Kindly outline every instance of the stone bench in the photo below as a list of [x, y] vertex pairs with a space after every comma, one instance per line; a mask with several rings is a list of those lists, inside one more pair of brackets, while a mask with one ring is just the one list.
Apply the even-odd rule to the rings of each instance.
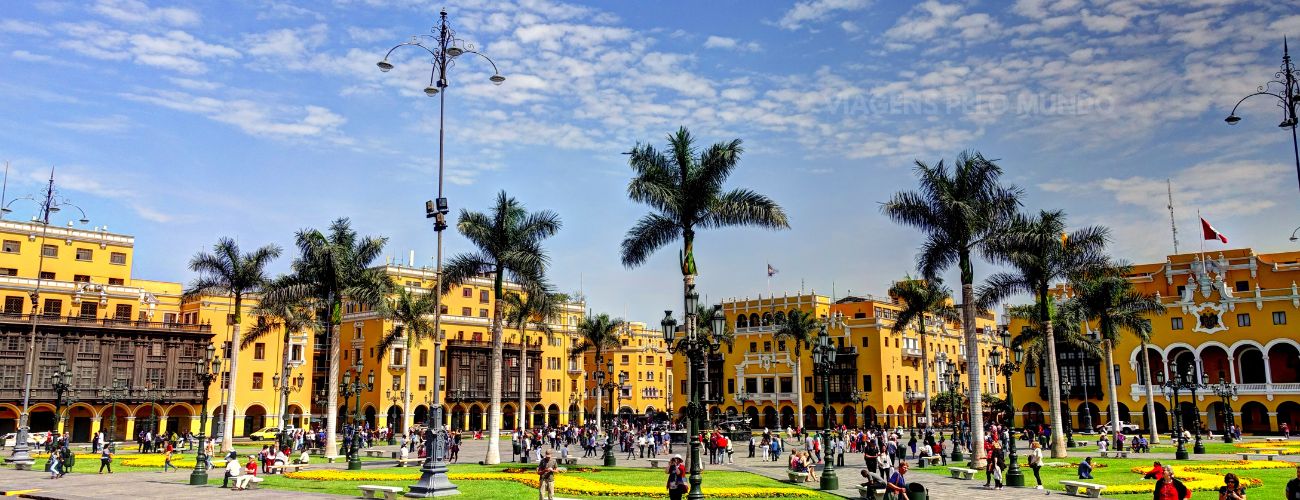
[[1259, 457], [1266, 460], [1270, 461], [1274, 461], [1278, 455], [1275, 453], [1238, 453], [1242, 460], [1249, 460], [1253, 457]]
[[1129, 451], [1123, 450], [1109, 450], [1105, 451], [1098, 451], [1099, 455], [1104, 458], [1111, 458], [1113, 454], [1114, 458], [1128, 458]]
[[1072, 496], [1082, 496], [1090, 498], [1099, 498], [1102, 490], [1106, 489], [1106, 485], [1097, 484], [1078, 481], [1065, 480], [1060, 482], [1065, 488], [1066, 493]]
[[1283, 448], [1256, 448], [1255, 451], [1262, 453], [1269, 453], [1282, 454], [1287, 450]]
[[269, 469], [274, 473], [282, 474], [287, 471], [290, 472], [297, 472], [310, 466], [309, 464], [279, 464], [270, 466]]
[[382, 450], [370, 449], [361, 451], [369, 457], [374, 458], [382, 458], [384, 451]]
[[329, 457], [325, 457], [328, 463], [334, 463], [337, 461], [346, 461], [346, 456], [327, 456]]
[[[249, 480], [248, 486], [244, 489], [258, 489], [258, 485], [263, 481], [263, 478], [259, 476], [252, 476]], [[229, 483], [229, 488], [234, 489], [238, 483], [238, 479], [246, 476], [242, 472], [240, 476], [231, 477]]]
[[1287, 438], [1281, 437], [1267, 437], [1264, 441], [1271, 442], [1284, 442], [1288, 440]]
[[420, 458], [406, 458], [404, 459], [397, 459], [398, 467], [402, 467], [410, 465], [415, 466], [421, 465], [426, 459]]
[[576, 466], [578, 462], [578, 457], [564, 457], [559, 459], [559, 462], [563, 465], [572, 465]]
[[807, 482], [809, 477], [809, 473], [805, 472], [799, 472], [788, 470], [788, 475], [790, 483], [798, 483]]
[[880, 500], [884, 498], [887, 490], [883, 485], [876, 484], [871, 486], [865, 485], [859, 485], [857, 488], [861, 500]]
[[396, 500], [403, 492], [403, 488], [399, 487], [374, 485], [359, 485], [358, 488], [361, 492], [363, 498], [372, 499], [380, 498], [380, 494], [386, 500]]
[[959, 467], [948, 467], [951, 477], [956, 479], [971, 480], [978, 471], [974, 469]]
[[665, 467], [669, 460], [670, 459], [658, 458], [650, 458], [648, 460], [651, 468], [661, 468]]
[[937, 456], [922, 456], [918, 458], [918, 463], [921, 467], [937, 465], [941, 462], [941, 457]]

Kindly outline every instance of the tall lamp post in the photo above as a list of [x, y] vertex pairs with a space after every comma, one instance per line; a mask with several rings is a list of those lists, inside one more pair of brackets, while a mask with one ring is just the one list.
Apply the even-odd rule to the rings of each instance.
[[1234, 438], [1232, 430], [1235, 420], [1231, 404], [1231, 401], [1237, 398], [1238, 392], [1236, 385], [1228, 383], [1227, 378], [1221, 376], [1219, 383], [1209, 386], [1221, 400], [1225, 415], [1224, 430], [1224, 442], [1229, 444], [1234, 443]]
[[209, 387], [222, 371], [222, 360], [215, 355], [215, 345], [209, 344], [204, 352], [204, 358], [195, 362], [196, 377], [203, 391], [195, 469], [190, 474], [190, 485], [206, 485], [208, 480], [207, 471], [209, 458], [206, 454], [206, 442], [204, 431], [207, 421], [207, 407]]
[[116, 453], [116, 405], [118, 401], [127, 399], [129, 390], [123, 380], [114, 378], [112, 382], [111, 386], [103, 386], [97, 392], [100, 399], [109, 401], [110, 421], [109, 436], [107, 445], [112, 453]]
[[[345, 400], [345, 408], [349, 398], [354, 399], [354, 408], [352, 414], [352, 424], [350, 444], [348, 448], [348, 470], [361, 470], [361, 463], [359, 459], [360, 445], [361, 420], [360, 413], [360, 396], [363, 391], [373, 390], [374, 371], [370, 371], [365, 382], [361, 381], [361, 372], [363, 367], [358, 359], [352, 371], [345, 372], [342, 389]], [[356, 375], [354, 379], [352, 375], [354, 371]]]
[[1068, 394], [1072, 388], [1071, 380], [1065, 375], [1061, 373], [1060, 378], [1060, 388], [1063, 395], [1064, 402], [1062, 406], [1058, 411], [1064, 411], [1063, 419], [1066, 423], [1064, 427], [1067, 439], [1067, 448], [1072, 448], [1076, 446], [1076, 442], [1073, 438], [1072, 412], [1070, 411], [1068, 402], [1069, 398]]
[[[606, 429], [606, 440], [604, 448], [603, 461], [604, 466], [611, 467], [617, 463], [613, 451], [613, 440], [614, 424], [613, 407], [614, 395], [613, 391], [617, 384], [613, 380], [613, 360], [607, 360], [604, 371], [597, 371], [596, 375], [598, 395], [602, 395], [606, 391], [610, 391], [610, 396], [607, 401], [610, 406], [609, 410], [605, 412], [604, 418], [607, 418], [610, 422]], [[603, 382], [608, 378], [610, 382]], [[598, 416], [598, 421], [602, 417]]]
[[[272, 378], [273, 386], [280, 396], [280, 430], [279, 435], [280, 446], [283, 448], [292, 446], [292, 439], [289, 434], [288, 427], [288, 417], [287, 412], [289, 396], [292, 392], [296, 392], [302, 388], [305, 381], [304, 375], [300, 373], [296, 376], [274, 374]], [[292, 373], [291, 369], [286, 364], [284, 373], [288, 374]]]
[[31, 305], [30, 328], [25, 355], [25, 365], [22, 406], [18, 421], [18, 426], [11, 456], [6, 460], [20, 470], [30, 470], [34, 462], [28, 442], [30, 430], [30, 404], [33, 376], [36, 359], [35, 349], [41, 287], [43, 280], [43, 265], [45, 258], [44, 245], [50, 224], [50, 214], [59, 212], [62, 207], [69, 206], [77, 209], [82, 215], [80, 221], [83, 225], [89, 222], [83, 210], [58, 196], [55, 189], [53, 170], [51, 172], [44, 196], [40, 201], [32, 197], [18, 198], [0, 207], [0, 217], [13, 211], [7, 206], [18, 200], [29, 200], [39, 203], [39, 215], [32, 218], [33, 222], [41, 225], [40, 249], [38, 248], [38, 264], [35, 285], [29, 296]]
[[834, 469], [834, 461], [832, 457], [831, 432], [830, 425], [833, 410], [830, 401], [829, 379], [833, 373], [837, 350], [828, 333], [826, 322], [822, 323], [816, 345], [812, 348], [812, 355], [814, 362], [814, 370], [820, 378], [823, 408], [822, 442], [825, 455], [823, 472], [820, 479], [820, 490], [838, 490], [838, 478]]
[[145, 387], [141, 392], [145, 395], [141, 398], [150, 405], [150, 415], [148, 420], [147, 429], [155, 437], [160, 435], [157, 416], [157, 409], [164, 400], [170, 399], [171, 395], [170, 391], [163, 389]]
[[960, 377], [956, 363], [949, 359], [943, 367], [943, 376], [949, 397], [949, 411], [952, 429], [952, 450], [950, 459], [954, 462], [959, 462], [965, 459], [961, 449], [962, 438], [960, 434], [959, 421], [958, 415], [964, 414], [959, 407], [959, 398], [961, 394], [957, 389]]
[[[697, 373], [704, 372], [705, 357], [720, 350], [720, 342], [716, 336], [707, 336], [699, 333], [697, 322], [698, 295], [693, 284], [687, 286], [684, 298], [685, 313], [682, 326], [683, 336], [677, 337], [677, 322], [672, 316], [672, 310], [666, 310], [661, 326], [666, 344], [670, 353], [685, 353], [689, 363], [688, 376], [689, 400], [686, 410], [690, 429], [688, 463], [690, 488], [687, 499], [694, 500], [703, 499], [701, 468], [701, 444], [699, 438], [701, 427], [701, 421], [706, 412], [701, 401], [701, 380], [697, 380]], [[715, 305], [710, 332], [724, 332], [727, 322], [720, 305]]]
[[1162, 386], [1167, 395], [1172, 397], [1174, 420], [1174, 436], [1177, 447], [1175, 455], [1176, 460], [1186, 460], [1190, 458], [1185, 446], [1185, 441], [1182, 437], [1183, 430], [1182, 426], [1181, 409], [1179, 401], [1179, 393], [1187, 388], [1187, 379], [1190, 374], [1190, 366], [1186, 374], [1179, 372], [1175, 363], [1170, 363], [1172, 376], [1169, 380], [1164, 380], [1164, 375], [1161, 371], [1156, 373], [1156, 382]]
[[55, 393], [55, 432], [60, 431], [64, 426], [63, 410], [66, 405], [70, 404], [71, 397], [64, 397], [71, 387], [71, 373], [66, 360], [60, 360], [58, 367], [54, 375], [53, 389]]
[[1011, 334], [1003, 327], [1001, 334], [1002, 348], [1011, 351], [1013, 356], [1008, 358], [1004, 364], [1002, 360], [1002, 353], [995, 347], [990, 354], [991, 366], [996, 370], [1001, 371], [1005, 378], [1008, 412], [1005, 427], [1007, 431], [1007, 435], [1004, 446], [1008, 451], [1010, 463], [1006, 475], [1006, 485], [1016, 487], [1023, 487], [1025, 483], [1025, 478], [1018, 464], [1014, 426], [1014, 402], [1012, 388], [1012, 375], [1020, 369], [1023, 362], [1024, 351], [1020, 345], [1011, 346]]
[[1293, 141], [1293, 151], [1298, 176], [1300, 176], [1300, 143], [1297, 139], [1298, 112], [1300, 112], [1300, 72], [1295, 68], [1289, 55], [1289, 50], [1284, 36], [1284, 48], [1282, 60], [1282, 64], [1273, 79], [1258, 87], [1256, 92], [1243, 97], [1234, 107], [1230, 115], [1224, 120], [1230, 125], [1234, 125], [1240, 122], [1241, 118], [1236, 115], [1237, 108], [1246, 100], [1256, 96], [1270, 96], [1277, 100], [1277, 105], [1283, 109], [1283, 119], [1278, 126], [1284, 129], [1290, 129]]
[[438, 171], [436, 200], [426, 202], [425, 211], [426, 218], [433, 218], [436, 237], [436, 260], [435, 289], [439, 295], [435, 298], [433, 384], [434, 403], [430, 407], [426, 433], [431, 439], [425, 439], [427, 457], [421, 469], [421, 478], [406, 495], [410, 497], [433, 497], [459, 494], [459, 490], [446, 476], [447, 467], [443, 456], [447, 447], [447, 432], [442, 427], [443, 406], [439, 402], [438, 394], [441, 374], [440, 359], [442, 334], [440, 325], [442, 312], [440, 291], [442, 274], [443, 231], [448, 228], [446, 216], [449, 212], [449, 204], [443, 193], [445, 120], [445, 99], [449, 85], [448, 71], [461, 55], [468, 53], [480, 56], [492, 66], [493, 74], [488, 80], [498, 86], [506, 80], [499, 72], [494, 62], [485, 55], [474, 50], [474, 46], [457, 37], [447, 20], [447, 12], [442, 10], [433, 34], [414, 35], [411, 40], [394, 46], [376, 66], [384, 73], [395, 67], [387, 58], [399, 47], [410, 46], [423, 49], [433, 57], [430, 84], [423, 90], [427, 96], [439, 96]]

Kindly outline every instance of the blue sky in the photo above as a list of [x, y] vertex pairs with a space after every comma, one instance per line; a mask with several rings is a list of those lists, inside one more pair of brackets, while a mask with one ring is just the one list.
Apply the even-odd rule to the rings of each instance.
[[[396, 70], [383, 74], [373, 65], [390, 46], [429, 30], [444, 5], [459, 35], [493, 58], [508, 80], [500, 87], [489, 84], [490, 67], [468, 58], [452, 70], [448, 97], [447, 192], [453, 208], [482, 210], [502, 188], [532, 208], [556, 210], [566, 226], [550, 243], [553, 279], [562, 290], [585, 290], [594, 309], [654, 324], [666, 308], [680, 309], [675, 249], [664, 249], [642, 268], [624, 270], [617, 256], [622, 235], [646, 209], [626, 200], [626, 151], [637, 142], [664, 143], [666, 134], [685, 124], [705, 143], [742, 137], [747, 150], [730, 183], [767, 194], [786, 206], [793, 228], [779, 233], [747, 228], [705, 232], [698, 240], [699, 289], [711, 299], [767, 294], [766, 262], [781, 270], [770, 282], [773, 292], [880, 293], [911, 269], [919, 234], [883, 219], [877, 205], [895, 191], [912, 187], [912, 161], [934, 162], [970, 148], [1001, 160], [1008, 180], [1026, 189], [1026, 208], [1065, 209], [1074, 224], [1105, 224], [1115, 231], [1114, 253], [1137, 262], [1159, 260], [1172, 250], [1164, 180], [1172, 180], [1183, 252], [1198, 248], [1197, 209], [1238, 245], [1264, 252], [1291, 249], [1287, 237], [1297, 220], [1295, 175], [1288, 136], [1275, 126], [1282, 114], [1269, 102], [1252, 100], [1235, 128], [1222, 123], [1232, 105], [1277, 72], [1284, 34], [1300, 41], [1300, 14], [1283, 2], [1040, 0], [912, 3], [857, 0], [563, 3], [543, 0], [446, 2], [387, 0], [183, 2], [98, 0], [14, 2], [0, 21], [0, 159], [11, 162], [9, 196], [34, 193], [52, 165], [64, 194], [89, 212], [93, 225], [137, 236], [136, 276], [188, 282], [187, 260], [225, 234], [250, 247], [268, 243], [292, 247], [292, 232], [347, 215], [362, 233], [389, 236], [391, 258], [431, 264], [434, 234], [423, 216], [423, 201], [435, 197], [437, 101], [422, 95], [430, 66], [412, 50], [395, 54]], [[449, 232], [447, 252], [466, 250], [465, 240]]]

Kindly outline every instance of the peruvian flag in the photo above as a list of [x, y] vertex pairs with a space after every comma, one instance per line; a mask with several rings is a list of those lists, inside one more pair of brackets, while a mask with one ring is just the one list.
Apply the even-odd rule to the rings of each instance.
[[1200, 219], [1202, 227], [1204, 240], [1213, 240], [1217, 239], [1226, 244], [1228, 242], [1228, 238], [1222, 233], [1217, 230], [1207, 221], [1203, 217]]

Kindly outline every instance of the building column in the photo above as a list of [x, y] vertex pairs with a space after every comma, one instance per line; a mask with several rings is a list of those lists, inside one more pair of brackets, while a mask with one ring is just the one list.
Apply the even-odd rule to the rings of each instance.
[[1265, 412], [1268, 417], [1270, 424], [1269, 431], [1273, 431], [1275, 430], [1280, 432], [1280, 423], [1277, 422], [1277, 418], [1278, 412], [1274, 411]]
[[1274, 396], [1273, 391], [1273, 382], [1271, 374], [1271, 368], [1267, 352], [1264, 352], [1262, 359], [1264, 364], [1266, 380], [1266, 393], [1268, 401], [1272, 401]]
[[126, 419], [124, 435], [126, 441], [135, 441], [135, 429], [134, 429], [136, 417], [134, 416], [126, 416], [125, 421]]
[[244, 436], [249, 432], [258, 430], [257, 429], [249, 430], [245, 430], [245, 425], [244, 414], [237, 412], [233, 415], [232, 430], [232, 438]]
[[1234, 385], [1238, 383], [1238, 378], [1236, 373], [1235, 364], [1235, 358], [1229, 354], [1228, 358], [1229, 370], [1229, 382]]

